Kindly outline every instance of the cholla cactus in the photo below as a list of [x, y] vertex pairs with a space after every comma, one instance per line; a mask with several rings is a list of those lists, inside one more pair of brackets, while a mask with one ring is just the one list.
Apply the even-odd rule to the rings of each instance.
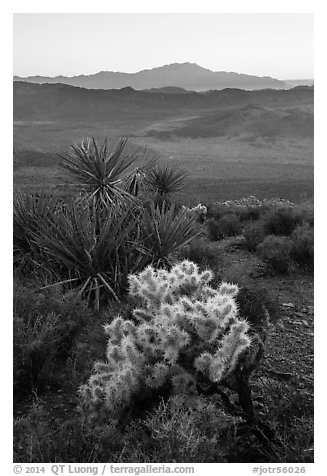
[[137, 275], [129, 275], [130, 294], [139, 299], [142, 305], [132, 311], [135, 321], [125, 320], [119, 316], [105, 326], [105, 332], [108, 336], [107, 362], [95, 364], [94, 373], [87, 384], [80, 389], [86, 404], [91, 406], [104, 403], [108, 409], [115, 412], [130, 405], [131, 400], [147, 392], [167, 388], [177, 393], [195, 393], [198, 380], [218, 383], [235, 369], [239, 357], [251, 344], [247, 321], [239, 319], [235, 298], [239, 288], [235, 285], [224, 283], [216, 290], [209, 286], [214, 274], [208, 270], [200, 273], [196, 264], [189, 261], [184, 261], [174, 266], [170, 271], [161, 269], [157, 270], [150, 266]]
[[189, 208], [185, 206], [182, 207], [183, 210], [189, 213], [197, 218], [204, 217], [207, 213], [207, 207], [203, 205], [199, 204], [191, 208]]

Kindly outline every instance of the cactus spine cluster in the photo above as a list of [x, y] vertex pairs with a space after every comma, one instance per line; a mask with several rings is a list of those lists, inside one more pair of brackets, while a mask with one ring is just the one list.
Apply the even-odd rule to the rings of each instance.
[[108, 337], [106, 361], [96, 363], [94, 371], [87, 384], [80, 388], [85, 404], [91, 406], [104, 403], [108, 409], [115, 411], [129, 406], [133, 398], [138, 398], [144, 393], [166, 388], [176, 393], [194, 393], [199, 378], [218, 383], [234, 369], [241, 353], [250, 346], [251, 342], [246, 321], [239, 318], [235, 298], [239, 288], [235, 285], [222, 283], [217, 290], [209, 286], [214, 274], [209, 270], [199, 272], [197, 265], [189, 261], [183, 261], [168, 271], [161, 269], [157, 270], [150, 266], [137, 275], [129, 276], [129, 292], [142, 304], [133, 311], [133, 320], [126, 320], [119, 316], [103, 327]]

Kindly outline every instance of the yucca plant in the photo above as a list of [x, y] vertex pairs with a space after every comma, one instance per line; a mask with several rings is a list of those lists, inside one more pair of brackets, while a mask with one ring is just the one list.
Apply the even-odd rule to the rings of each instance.
[[173, 265], [169, 256], [181, 247], [189, 242], [198, 235], [195, 225], [194, 217], [184, 211], [177, 212], [174, 204], [168, 208], [165, 203], [160, 207], [152, 204], [150, 209], [145, 209], [142, 218], [143, 238], [143, 242], [151, 258], [151, 265], [164, 267]]
[[38, 234], [40, 224], [46, 221], [48, 222], [52, 220], [58, 207], [58, 199], [43, 192], [39, 193], [29, 193], [19, 192], [14, 196], [13, 205], [13, 252], [14, 266], [19, 268], [23, 272], [30, 272], [37, 267], [39, 267], [42, 260], [40, 249], [36, 244], [34, 237]]
[[127, 179], [126, 184], [126, 188], [128, 192], [129, 193], [134, 196], [137, 197], [139, 194], [143, 185], [146, 175], [144, 171], [140, 168], [136, 168], [130, 175]]
[[138, 165], [126, 176], [125, 183], [125, 188], [129, 193], [135, 197], [137, 197], [144, 191], [146, 182], [147, 175], [157, 166], [157, 158], [151, 151], [151, 155], [148, 154], [145, 146], [143, 152], [135, 152], [134, 156], [136, 159]]
[[75, 183], [84, 198], [97, 207], [102, 206], [107, 208], [118, 202], [124, 201], [127, 199], [133, 199], [133, 195], [124, 189], [124, 183], [126, 176], [128, 170], [135, 160], [135, 156], [127, 156], [123, 154], [128, 139], [121, 139], [116, 147], [113, 149], [109, 147], [107, 140], [98, 145], [95, 138], [83, 140], [81, 144], [71, 146], [71, 151], [64, 155], [60, 155], [61, 161], [59, 166], [68, 176], [73, 183]]
[[187, 176], [186, 172], [175, 165], [161, 165], [153, 168], [146, 173], [145, 184], [147, 190], [154, 194], [154, 202], [156, 206], [162, 207], [165, 202], [168, 206], [171, 202], [172, 196], [180, 191], [184, 186], [185, 180]]
[[88, 303], [93, 299], [96, 310], [99, 310], [101, 298], [106, 296], [112, 299], [119, 300], [119, 295], [123, 289], [129, 273], [142, 267], [145, 254], [140, 246], [135, 246], [134, 240], [138, 241], [138, 218], [134, 215], [132, 207], [124, 208], [117, 206], [108, 210], [99, 222], [98, 210], [86, 202], [74, 204], [63, 213], [57, 216], [55, 222], [46, 224], [41, 227], [41, 233], [35, 236], [35, 241], [53, 261], [64, 267], [67, 271], [65, 279], [60, 282], [70, 283], [75, 287], [79, 287], [79, 294], [86, 298]]

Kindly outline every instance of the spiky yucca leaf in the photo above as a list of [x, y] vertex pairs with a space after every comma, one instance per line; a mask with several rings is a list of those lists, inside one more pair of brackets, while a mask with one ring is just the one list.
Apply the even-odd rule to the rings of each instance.
[[93, 296], [95, 307], [99, 311], [101, 295], [106, 294], [118, 300], [118, 296], [122, 286], [132, 268], [137, 269], [144, 257], [138, 248], [134, 247], [129, 235], [136, 229], [137, 221], [130, 210], [117, 208], [108, 210], [106, 217], [102, 219], [99, 226], [97, 210], [87, 204], [79, 203], [73, 205], [63, 213], [57, 216], [55, 222], [41, 225], [41, 232], [34, 237], [37, 243], [53, 260], [66, 268], [71, 279], [67, 280], [79, 286], [79, 293], [87, 297], [88, 302]]
[[58, 199], [43, 192], [39, 193], [28, 193], [20, 192], [14, 195], [13, 206], [13, 236], [14, 258], [14, 265], [19, 267], [20, 271], [31, 271], [35, 266], [39, 266], [41, 259], [41, 253], [33, 238], [38, 232], [40, 224], [46, 221], [52, 220], [55, 213], [58, 207]]
[[60, 156], [62, 160], [59, 166], [80, 189], [87, 200], [93, 203], [97, 206], [103, 206], [108, 207], [119, 201], [133, 198], [132, 195], [123, 189], [125, 175], [130, 166], [134, 163], [135, 157], [127, 157], [122, 154], [126, 145], [127, 139], [121, 139], [114, 150], [109, 148], [107, 140], [104, 140], [102, 144], [98, 145], [95, 139], [93, 139], [83, 140], [81, 144], [72, 146], [69, 153]]
[[168, 208], [163, 204], [160, 208], [152, 205], [149, 210], [145, 210], [142, 218], [142, 222], [145, 246], [149, 251], [152, 258], [151, 263], [156, 266], [167, 266], [171, 265], [169, 255], [199, 235], [194, 226], [194, 220], [192, 216], [182, 211], [177, 213], [174, 204]]

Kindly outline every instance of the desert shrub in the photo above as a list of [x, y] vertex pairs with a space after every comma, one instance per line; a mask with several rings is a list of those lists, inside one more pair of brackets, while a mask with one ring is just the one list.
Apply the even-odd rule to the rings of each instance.
[[208, 218], [205, 223], [208, 235], [208, 238], [212, 241], [218, 241], [220, 238], [221, 240], [221, 234], [219, 229], [218, 228], [218, 220], [217, 220], [213, 218]]
[[13, 461], [16, 463], [21, 462], [34, 463], [41, 462], [44, 458], [47, 460], [50, 445], [49, 436], [49, 423], [46, 417], [46, 413], [42, 404], [34, 402], [28, 414], [14, 419], [13, 426]]
[[264, 211], [264, 207], [256, 206], [228, 206], [218, 203], [208, 204], [207, 211], [207, 218], [213, 218], [218, 220], [225, 216], [229, 215], [234, 214], [238, 217], [241, 222], [248, 221], [255, 221], [259, 219]]
[[156, 409], [149, 413], [145, 420], [133, 421], [127, 429], [125, 439], [125, 450], [122, 461], [145, 462], [163, 462], [172, 461], [177, 462], [202, 463], [227, 462], [231, 442], [241, 419], [227, 414], [217, 405], [217, 402], [203, 397], [196, 397], [191, 401], [183, 395], [176, 395], [171, 397], [166, 402], [162, 399]]
[[64, 421], [50, 422], [53, 411], [47, 409], [47, 402], [38, 396], [25, 415], [14, 419], [14, 462], [45, 463], [54, 461], [87, 463], [94, 462], [130, 462], [134, 463], [175, 461], [176, 462], [227, 462], [229, 453], [236, 431], [241, 419], [227, 414], [208, 398], [196, 397], [191, 402], [186, 396], [176, 395], [165, 401], [161, 398], [157, 408], [147, 414], [146, 419], [135, 419], [125, 428], [119, 426], [115, 420], [109, 418], [94, 427], [76, 416], [72, 416]]
[[75, 337], [90, 317], [89, 312], [79, 297], [72, 293], [63, 294], [58, 288], [50, 288], [41, 292], [29, 287], [17, 282], [14, 286], [14, 329], [13, 333], [14, 349], [14, 385], [15, 391], [20, 392], [28, 391], [32, 388], [41, 388], [59, 378]]
[[306, 224], [296, 228], [292, 234], [291, 238], [292, 242], [291, 249], [291, 256], [294, 261], [302, 268], [309, 271], [313, 271], [314, 267], [314, 233], [313, 228]]
[[212, 268], [218, 265], [221, 259], [221, 252], [210, 243], [208, 243], [205, 239], [200, 237], [194, 239], [189, 243], [185, 246], [181, 248], [178, 254], [178, 257], [181, 261], [186, 259], [193, 262], [197, 264], [203, 268], [208, 267]]
[[174, 266], [170, 272], [149, 267], [139, 274], [130, 276], [130, 294], [140, 299], [142, 306], [133, 310], [134, 320], [125, 320], [118, 316], [104, 328], [108, 338], [106, 362], [99, 362], [95, 365], [93, 374], [86, 385], [82, 386], [80, 390], [85, 410], [93, 413], [102, 408], [104, 403], [107, 410], [118, 414], [133, 405], [140, 409], [140, 402], [148, 399], [153, 405], [154, 395], [173, 392], [191, 395], [197, 393], [197, 384], [203, 381], [216, 384], [232, 372], [237, 364], [240, 356], [250, 345], [251, 339], [248, 334], [248, 325], [245, 320], [239, 319], [234, 297], [238, 290], [237, 286], [224, 283], [216, 290], [208, 286], [213, 276], [210, 270], [199, 273], [197, 266], [191, 262], [185, 261]]
[[242, 419], [225, 413], [221, 406], [219, 397], [196, 396], [192, 398], [181, 395], [174, 395], [166, 400], [160, 399], [158, 406], [141, 419], [134, 419], [125, 427], [120, 427], [115, 419], [102, 420], [97, 426], [89, 424], [74, 412], [67, 418], [53, 418], [54, 412], [53, 406], [39, 396], [24, 415], [14, 419], [14, 462], [45, 463], [54, 461], [87, 463], [108, 461], [122, 463], [168, 462], [166, 461], [201, 463], [233, 462], [302, 463], [313, 462], [313, 432], [312, 397], [306, 391], [296, 392], [294, 386], [262, 377], [253, 381], [253, 389], [261, 419], [269, 423], [274, 436], [269, 442], [255, 435]]
[[225, 216], [220, 220], [219, 221], [219, 227], [221, 231], [223, 237], [227, 237], [239, 235], [242, 233], [242, 226], [238, 217], [234, 214], [229, 214]]
[[251, 221], [255, 221], [259, 220], [262, 215], [263, 211], [263, 207], [235, 207], [234, 209], [234, 213], [238, 216], [241, 222]]
[[281, 208], [272, 211], [266, 215], [264, 223], [265, 232], [267, 235], [286, 236], [290, 236], [296, 227], [298, 225], [303, 222], [303, 214], [298, 210], [291, 208]]
[[227, 237], [239, 235], [242, 231], [242, 227], [238, 217], [234, 214], [227, 214], [218, 220], [212, 218], [206, 221], [207, 227], [210, 239], [213, 241], [216, 241]]
[[207, 217], [208, 219], [212, 218], [216, 220], [220, 219], [224, 216], [233, 213], [233, 209], [231, 207], [227, 207], [217, 203], [212, 203], [207, 206]]
[[290, 264], [290, 259], [291, 243], [289, 238], [270, 235], [268, 235], [258, 247], [259, 255], [272, 271], [282, 274], [287, 274], [289, 270]]
[[116, 430], [114, 421], [105, 422], [100, 426], [96, 428], [91, 427], [83, 422], [75, 412], [69, 412], [64, 419], [53, 417], [55, 410], [44, 397], [37, 396], [28, 410], [23, 416], [14, 418], [13, 433], [13, 459], [15, 463], [48, 463], [56, 461], [79, 463], [104, 462], [109, 460], [114, 461], [114, 451], [121, 452], [123, 448], [119, 432]]
[[264, 460], [273, 463], [295, 463], [306, 463], [313, 462], [314, 429], [313, 400], [313, 392], [306, 389], [299, 390], [296, 384], [292, 383], [280, 382], [266, 378], [259, 378], [253, 385], [253, 392], [257, 396], [260, 407], [260, 416], [263, 421], [268, 421], [274, 433], [274, 437], [268, 447], [261, 448], [261, 453]]
[[314, 207], [313, 203], [309, 202], [304, 202], [306, 203], [303, 203], [297, 207], [298, 212], [302, 214], [304, 223], [308, 223], [309, 227], [314, 227]]
[[264, 228], [261, 222], [257, 222], [255, 223], [251, 223], [249, 224], [244, 228], [243, 235], [245, 239], [246, 248], [250, 251], [256, 251], [256, 250], [259, 245], [263, 240], [265, 236]]
[[240, 316], [248, 321], [251, 325], [251, 327], [259, 331], [267, 326], [267, 320], [271, 323], [276, 323], [278, 316], [278, 306], [276, 301], [269, 296], [267, 290], [259, 287], [252, 288], [250, 287], [241, 287], [235, 298], [239, 311]]

